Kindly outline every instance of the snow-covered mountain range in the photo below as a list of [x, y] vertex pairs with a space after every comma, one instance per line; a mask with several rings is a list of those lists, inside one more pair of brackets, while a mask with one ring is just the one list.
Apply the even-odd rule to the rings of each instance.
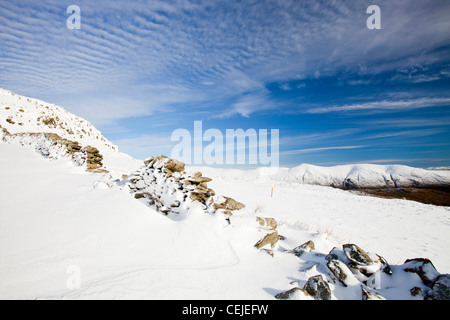
[[[328, 167], [323, 167], [307, 164], [303, 164], [296, 167], [290, 168], [267, 168], [263, 167], [252, 170], [224, 169], [221, 171], [227, 171], [227, 176], [233, 176], [251, 180], [255, 179], [291, 182], [313, 185], [328, 186], [345, 189], [374, 188], [396, 188], [442, 186], [450, 186], [450, 171], [446, 170], [433, 170], [417, 168], [401, 165], [387, 165], [365, 164], [344, 165]], [[207, 171], [212, 170], [220, 172], [222, 169], [216, 169], [200, 168]]]
[[[441, 272], [450, 270], [449, 208], [396, 199], [383, 199], [358, 195], [339, 189], [448, 185], [450, 180], [448, 171], [417, 169], [403, 166], [351, 165], [326, 168], [306, 165], [290, 168], [260, 168], [248, 171], [227, 169], [187, 167], [178, 161], [161, 156], [152, 157], [143, 162], [122, 153], [87, 121], [69, 113], [60, 107], [2, 90], [0, 94], [0, 268], [0, 298], [33, 299], [137, 299], [245, 299], [249, 300], [284, 299], [450, 299], [450, 275]], [[86, 171], [94, 163], [98, 168]]]

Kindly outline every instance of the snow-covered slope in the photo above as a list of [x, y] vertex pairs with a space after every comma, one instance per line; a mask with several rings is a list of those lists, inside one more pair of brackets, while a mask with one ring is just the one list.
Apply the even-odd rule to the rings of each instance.
[[[11, 134], [34, 133], [53, 133], [64, 139], [78, 142], [82, 147], [91, 146], [97, 148], [103, 157], [103, 166], [113, 174], [127, 173], [132, 171], [139, 167], [143, 163], [125, 154], [119, 152], [118, 147], [109, 141], [88, 121], [68, 112], [62, 107], [39, 100], [18, 95], [8, 90], [0, 89], [0, 126], [5, 129]], [[33, 144], [32, 141], [27, 141], [28, 144]]]
[[[305, 189], [303, 185], [276, 187], [273, 197], [269, 197], [269, 184], [217, 179], [212, 183], [218, 192], [224, 191], [249, 204], [248, 208], [234, 214], [229, 225], [222, 215], [205, 213], [202, 209], [191, 211], [181, 220], [173, 220], [157, 212], [131, 196], [128, 190], [95, 174], [89, 174], [68, 159], [49, 161], [32, 150], [16, 144], [0, 144], [0, 195], [0, 299], [233, 299], [264, 300], [284, 296], [294, 299], [313, 299], [302, 288], [318, 277], [328, 283], [327, 299], [385, 298], [390, 299], [421, 299], [432, 290], [413, 269], [417, 266], [427, 266], [427, 276], [434, 277], [439, 274], [431, 265], [416, 260], [403, 264], [403, 257], [431, 257], [439, 272], [446, 271], [450, 265], [447, 253], [449, 244], [447, 219], [448, 209], [395, 200], [365, 199], [339, 190], [317, 186]], [[365, 242], [364, 249], [381, 254], [389, 263], [389, 270], [382, 260], [368, 267], [379, 269], [378, 289], [363, 283], [368, 277], [361, 273], [352, 276], [339, 240], [333, 236], [336, 231], [339, 236]], [[277, 232], [282, 238], [272, 246], [268, 245], [259, 250], [253, 246], [268, 231], [257, 227], [257, 216], [273, 217], [278, 220]], [[327, 232], [318, 232], [300, 223], [308, 216], [333, 220]], [[340, 266], [347, 278], [339, 280], [331, 271]], [[298, 246], [312, 240], [315, 244], [303, 252]], [[391, 227], [385, 232], [377, 232], [376, 227], [381, 224]], [[364, 214], [352, 223], [357, 208]], [[389, 214], [382, 216], [376, 213], [390, 208]], [[299, 203], [285, 201], [294, 196]], [[372, 259], [379, 259], [376, 255], [368, 253]], [[346, 216], [345, 207], [352, 210]], [[360, 232], [354, 233], [356, 223]]]
[[450, 186], [450, 171], [442, 170], [430, 170], [399, 165], [383, 165], [367, 164], [345, 165], [329, 167], [323, 167], [305, 164], [291, 168], [259, 168], [252, 170], [244, 170], [212, 169], [204, 167], [195, 168], [204, 171], [207, 175], [210, 170], [217, 172], [221, 172], [228, 177], [239, 177], [243, 179], [267, 181], [267, 180], [291, 182], [314, 185], [329, 186], [346, 189], [369, 188], [375, 188], [441, 186]]
[[118, 148], [110, 142], [89, 122], [77, 116], [70, 113], [59, 106], [42, 101], [18, 95], [10, 91], [0, 89], [0, 125], [8, 130], [11, 134], [27, 132], [49, 132], [58, 134], [61, 137], [69, 140], [76, 141], [83, 145], [90, 145], [102, 150], [108, 149], [118, 151]]
[[[90, 124], [58, 107], [2, 91], [0, 115], [0, 161], [0, 299], [41, 299], [81, 298], [86, 299], [245, 299], [252, 300], [275, 299], [421, 299], [441, 296], [450, 286], [450, 275], [439, 274], [450, 269], [449, 208], [432, 206], [404, 200], [394, 200], [360, 196], [327, 186], [350, 188], [448, 184], [448, 173], [397, 166], [356, 165], [326, 168], [304, 165], [294, 168], [261, 168], [251, 171], [185, 167], [171, 158], [155, 157], [143, 163], [121, 153]], [[38, 132], [51, 133], [86, 147], [94, 146], [103, 153], [105, 166], [112, 174], [87, 173], [72, 157], [66, 157], [64, 144], [54, 144], [50, 136]], [[123, 179], [118, 173], [132, 173]], [[22, 147], [30, 144], [35, 150]]]
[[450, 207], [441, 207], [400, 199], [385, 199], [368, 196], [362, 196], [335, 188], [313, 185], [300, 184], [296, 182], [275, 181], [263, 176], [250, 177], [239, 170], [233, 170], [191, 167], [186, 170], [201, 171], [213, 180], [208, 185], [218, 193], [227, 195], [245, 203], [248, 210], [263, 216], [272, 216], [284, 224], [315, 232], [324, 233], [339, 242], [356, 242], [364, 248], [381, 254], [390, 261], [398, 263], [410, 257], [426, 256], [434, 261], [439, 270], [450, 270], [450, 254], [444, 253], [450, 245]]

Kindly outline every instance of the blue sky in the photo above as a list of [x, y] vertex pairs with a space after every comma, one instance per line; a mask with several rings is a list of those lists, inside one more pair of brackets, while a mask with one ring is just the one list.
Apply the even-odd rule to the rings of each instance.
[[[326, 165], [357, 163], [402, 164], [421, 167], [450, 166], [450, 0], [396, 1], [374, 0], [322, 1], [318, 0], [209, 1], [105, 1], [17, 0], [0, 2], [0, 87], [57, 104], [90, 121], [123, 151], [141, 159], [157, 154], [169, 154], [175, 143], [170, 141], [171, 132], [179, 128], [193, 130], [195, 120], [203, 120], [203, 129], [280, 129], [280, 165], [293, 166], [303, 163]], [[81, 30], [70, 30], [66, 28], [67, 6], [77, 4], [81, 10]], [[369, 30], [366, 26], [368, 6], [373, 4], [381, 8], [381, 30]]]

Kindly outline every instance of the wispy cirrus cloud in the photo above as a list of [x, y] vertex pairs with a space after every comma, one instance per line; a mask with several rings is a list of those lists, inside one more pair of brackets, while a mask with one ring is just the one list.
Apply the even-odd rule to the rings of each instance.
[[390, 100], [386, 100], [362, 103], [352, 104], [339, 106], [335, 106], [312, 108], [305, 111], [307, 113], [316, 114], [337, 112], [394, 112], [441, 106], [446, 106], [450, 105], [450, 98], [417, 98], [419, 99], [403, 100], [394, 101]]
[[[81, 30], [67, 30], [66, 25], [68, 2], [55, 0], [18, 0], [0, 2], [0, 86], [30, 96], [56, 103], [112, 133], [127, 133], [125, 138], [134, 140], [117, 139], [124, 149], [128, 144], [144, 151], [152, 140], [160, 139], [162, 131], [169, 132], [183, 125], [190, 127], [193, 120], [206, 120], [223, 127], [234, 126], [236, 120], [248, 127], [285, 127], [279, 141], [284, 150], [303, 150], [313, 154], [344, 150], [332, 148], [366, 145], [359, 139], [372, 130], [372, 137], [391, 134], [378, 126], [351, 125], [342, 119], [375, 114], [379, 115], [445, 106], [450, 104], [444, 81], [449, 78], [450, 28], [450, 2], [446, 0], [423, 1], [401, 0], [395, 1], [379, 0], [377, 4], [382, 8], [382, 29], [375, 31], [366, 29], [368, 1], [305, 1], [165, 0], [92, 1], [80, 0], [75, 3], [81, 7], [82, 25]], [[387, 85], [430, 85], [440, 81], [441, 87], [432, 92], [427, 88], [420, 92], [413, 91], [418, 87], [387, 89]], [[391, 139], [406, 139], [410, 136], [404, 132]], [[397, 90], [406, 92], [404, 96], [386, 94]], [[380, 88], [373, 88], [374, 79]], [[165, 147], [156, 143], [157, 149]]]
[[433, 127], [446, 126], [450, 126], [450, 118], [445, 117], [424, 119], [405, 118], [403, 117], [398, 119], [387, 119], [366, 121], [363, 123], [369, 127], [383, 126], [381, 127], [386, 128], [404, 128], [425, 127]]
[[141, 159], [145, 159], [153, 155], [159, 155], [161, 154], [170, 156], [172, 150], [174, 146], [174, 142], [170, 141], [170, 134], [156, 134], [152, 135], [144, 135], [136, 137], [113, 140], [114, 144], [121, 146], [121, 151], [127, 153], [131, 153], [135, 154], [137, 158]]
[[[175, 84], [182, 90], [191, 91], [186, 97], [185, 103], [216, 101], [236, 101], [228, 105], [217, 104], [214, 112], [226, 117], [237, 115], [245, 117], [269, 107], [272, 101], [270, 95], [261, 93], [269, 82], [283, 82], [311, 77], [331, 75], [344, 70], [359, 73], [378, 73], [384, 70], [405, 69], [405, 58], [414, 56], [413, 65], [423, 65], [443, 58], [443, 54], [432, 50], [450, 42], [449, 33], [436, 33], [436, 28], [449, 30], [450, 26], [446, 13], [450, 7], [447, 1], [436, 0], [433, 4], [407, 1], [382, 2], [384, 29], [376, 36], [369, 36], [365, 23], [367, 5], [359, 1], [338, 2], [320, 1], [263, 1], [255, 3], [228, 1], [201, 1], [195, 2], [178, 0], [145, 2], [129, 0], [127, 6], [109, 1], [78, 1], [82, 11], [82, 29], [75, 32], [65, 29], [66, 4], [55, 0], [35, 1], [21, 0], [0, 3], [0, 15], [2, 52], [0, 56], [1, 73], [0, 82], [11, 88], [24, 88], [26, 94], [68, 94], [83, 91], [85, 95], [113, 91], [121, 87], [131, 88], [138, 82], [157, 84]], [[161, 97], [171, 95], [170, 91], [160, 90], [152, 93], [156, 101], [161, 101], [160, 109], [174, 107], [173, 103]], [[414, 34], [414, 38], [409, 36], [411, 23], [423, 25]], [[435, 39], [431, 48], [427, 40], [433, 32]], [[252, 106], [251, 99], [265, 107], [257, 108]]]
[[372, 164], [387, 164], [408, 163], [421, 161], [432, 162], [448, 161], [450, 159], [442, 158], [393, 158], [389, 159], [378, 159], [364, 160], [356, 162], [353, 162], [353, 164], [367, 163]]
[[405, 130], [399, 131], [385, 132], [367, 135], [361, 137], [361, 139], [368, 140], [382, 139], [393, 138], [407, 138], [407, 139], [423, 137], [431, 136], [439, 134], [445, 132], [445, 130], [443, 129], [424, 129], [420, 130]]
[[303, 149], [284, 151], [279, 154], [281, 155], [290, 155], [303, 154], [317, 152], [333, 150], [342, 150], [359, 149], [367, 147], [366, 145], [357, 145], [353, 146], [337, 146], [325, 147], [315, 148]]

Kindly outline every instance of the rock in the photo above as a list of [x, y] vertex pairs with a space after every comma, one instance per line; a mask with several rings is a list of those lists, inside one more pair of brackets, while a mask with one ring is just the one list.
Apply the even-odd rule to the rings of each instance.
[[266, 252], [268, 254], [272, 257], [274, 257], [274, 255], [273, 250], [267, 249], [261, 249], [261, 251]]
[[417, 273], [420, 278], [425, 285], [430, 286], [432, 285], [434, 281], [440, 274], [435, 268], [431, 261], [425, 258], [417, 258], [413, 259], [407, 259], [403, 265], [404, 271], [408, 272]]
[[166, 173], [166, 178], [169, 178], [173, 176], [173, 172], [170, 170], [166, 168], [164, 170], [165, 175]]
[[97, 169], [101, 167], [101, 165], [94, 164], [88, 163], [87, 164], [87, 169], [89, 170], [93, 170]]
[[443, 274], [436, 277], [436, 278], [431, 286], [431, 289], [427, 294], [424, 299], [427, 300], [450, 300], [450, 275], [448, 274]]
[[375, 293], [371, 292], [367, 290], [362, 287], [361, 286], [362, 294], [362, 300], [386, 300], [385, 298]]
[[147, 167], [152, 168], [164, 168], [169, 170], [173, 173], [174, 172], [180, 172], [184, 171], [185, 167], [185, 164], [177, 160], [169, 158], [168, 157], [163, 155], [158, 155], [160, 156], [155, 156], [148, 159], [144, 161], [144, 163]]
[[68, 151], [71, 152], [79, 152], [82, 148], [77, 141], [72, 141], [66, 140], [62, 142], [64, 143], [67, 148]]
[[211, 188], [206, 188], [199, 186], [198, 186], [193, 190], [197, 193], [210, 195], [208, 196], [214, 196], [215, 194], [214, 190], [210, 189]]
[[134, 195], [135, 199], [138, 199], [145, 198], [145, 194], [143, 193], [135, 193]]
[[284, 292], [278, 293], [280, 294], [275, 295], [275, 298], [279, 300], [289, 300], [295, 298], [299, 293], [306, 296], [310, 296], [306, 291], [298, 287], [295, 287], [291, 289]]
[[414, 288], [411, 288], [410, 292], [412, 296], [418, 296], [418, 295], [422, 296], [423, 294], [423, 290], [421, 288], [417, 287], [412, 287]]
[[172, 172], [181, 172], [185, 170], [185, 164], [177, 160], [173, 159], [169, 159], [165, 164], [165, 168], [169, 169]]
[[392, 270], [386, 259], [381, 256], [377, 254], [378, 258], [378, 260], [381, 264], [381, 270], [385, 273], [389, 275], [392, 275]]
[[266, 218], [256, 217], [256, 221], [258, 222], [258, 227], [264, 229], [275, 230], [277, 227], [277, 221], [273, 218]]
[[240, 210], [244, 208], [245, 208], [245, 206], [244, 204], [237, 201], [231, 198], [227, 197], [225, 197], [226, 199], [226, 205], [227, 209], [232, 210]]
[[327, 266], [328, 268], [336, 279], [346, 287], [351, 284], [352, 280], [356, 280], [349, 268], [343, 263], [337, 260], [332, 259], [328, 261]]
[[337, 253], [337, 249], [338, 250], [335, 246], [328, 254], [325, 258], [327, 261], [334, 259], [332, 260], [337, 260], [339, 257]]
[[171, 208], [176, 208], [180, 207], [181, 203], [180, 201], [176, 200], [175, 200], [173, 204], [170, 205]]
[[226, 204], [224, 203], [214, 203], [214, 210], [226, 209]]
[[96, 169], [92, 170], [87, 170], [94, 173], [100, 173], [102, 174], [109, 173], [109, 171], [105, 169]]
[[368, 256], [366, 252], [356, 245], [354, 244], [346, 244], [342, 246], [345, 254], [348, 259], [349, 260], [357, 265], [360, 265], [365, 266], [373, 264], [373, 260]]
[[314, 297], [315, 300], [331, 300], [332, 296], [330, 288], [328, 283], [321, 275], [317, 275], [317, 276], [310, 277], [307, 281], [303, 289], [305, 291], [310, 295]]
[[163, 155], [159, 155], [159, 156], [152, 157], [144, 161], [144, 164], [149, 167], [152, 168], [155, 163], [158, 162], [164, 161], [169, 158], [168, 157]]
[[[103, 166], [102, 162], [103, 158], [104, 157], [100, 154], [98, 149], [94, 147], [90, 146], [86, 146], [81, 150], [86, 153], [86, 161], [88, 169], [97, 169]], [[77, 148], [77, 146], [73, 146], [70, 148]]]
[[309, 252], [315, 249], [315, 245], [313, 241], [309, 241], [293, 249], [288, 251], [288, 253], [292, 253], [298, 257], [301, 257], [305, 252]]
[[245, 205], [233, 199], [228, 197], [224, 197], [225, 199], [225, 201], [221, 203], [214, 203], [214, 209], [216, 210], [220, 209], [235, 210], [240, 210], [246, 207], [245, 206]]
[[83, 148], [84, 151], [89, 154], [99, 154], [99, 150], [97, 148], [90, 146], [86, 146], [88, 147]]
[[350, 178], [343, 180], [343, 189], [358, 189], [358, 184]]
[[224, 215], [226, 219], [228, 219], [233, 215], [231, 211], [229, 210], [225, 210], [223, 211], [223, 215]]
[[170, 209], [168, 208], [164, 208], [166, 207], [158, 208], [157, 206], [157, 211], [163, 213], [164, 215], [168, 215], [170, 213]]
[[198, 201], [204, 204], [205, 204], [209, 197], [209, 196], [205, 195], [207, 194], [193, 192], [192, 194], [191, 192], [190, 199], [193, 201]]
[[347, 264], [348, 263], [350, 263], [343, 251], [335, 247], [328, 253], [328, 254], [325, 258], [325, 260], [329, 261], [330, 260], [338, 260], [343, 262]]
[[201, 172], [197, 172], [187, 178], [185, 179], [191, 183], [196, 184], [200, 184], [212, 181], [212, 179], [207, 177], [203, 177]]
[[277, 242], [279, 238], [278, 236], [278, 232], [276, 231], [271, 233], [270, 233], [265, 236], [254, 245], [257, 249], [261, 249], [263, 247], [267, 245], [270, 245], [270, 247], [273, 247]]

